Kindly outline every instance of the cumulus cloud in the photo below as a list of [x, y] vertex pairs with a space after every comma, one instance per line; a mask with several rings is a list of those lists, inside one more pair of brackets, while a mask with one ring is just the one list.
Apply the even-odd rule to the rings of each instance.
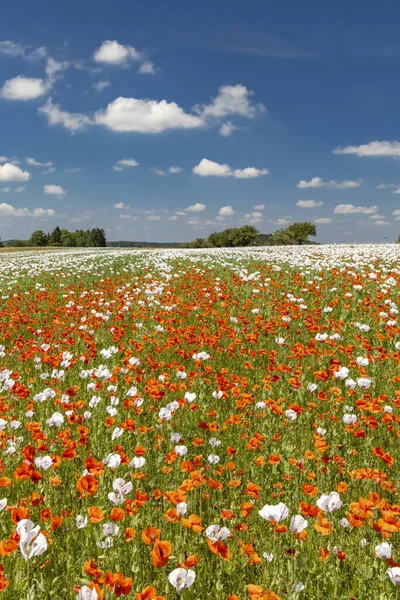
[[340, 204], [335, 207], [334, 212], [336, 214], [372, 214], [377, 212], [378, 208], [377, 206], [364, 207], [362, 206], [355, 206], [351, 204]]
[[113, 66], [120, 65], [125, 65], [130, 61], [139, 61], [141, 58], [141, 54], [132, 46], [119, 44], [116, 40], [105, 40], [102, 44], [95, 52], [93, 57], [95, 62], [101, 63]]
[[[191, 112], [187, 112], [175, 102], [168, 102], [167, 100], [141, 99], [129, 97], [119, 97], [108, 104], [106, 108], [95, 111], [93, 118], [80, 113], [69, 113], [63, 110], [50, 99], [38, 111], [47, 116], [50, 125], [61, 125], [71, 131], [76, 131], [90, 125], [101, 125], [115, 132], [132, 132], [154, 134], [176, 129], [194, 129], [203, 127], [227, 115], [235, 115], [251, 118], [263, 110], [262, 105], [253, 105], [250, 100], [253, 93], [244, 86], [225, 86], [219, 89], [219, 95], [208, 105], [196, 105]], [[251, 168], [244, 171], [238, 170], [236, 177], [246, 178], [256, 176]], [[224, 127], [223, 131], [227, 133], [228, 129]], [[267, 174], [264, 169], [262, 174]]]
[[158, 215], [149, 215], [147, 218], [148, 220], [153, 221], [158, 221], [162, 218]]
[[253, 167], [249, 167], [242, 169], [233, 169], [227, 164], [222, 164], [203, 158], [198, 165], [193, 168], [193, 173], [205, 177], [211, 176], [230, 177], [241, 179], [246, 179], [258, 177], [266, 175], [269, 173], [269, 169], [258, 169]]
[[35, 159], [31, 157], [28, 157], [25, 159], [27, 164], [31, 166], [42, 167], [52, 167], [53, 162], [40, 162]]
[[139, 73], [144, 74], [153, 74], [155, 73], [155, 69], [154, 64], [150, 61], [146, 60], [146, 61], [142, 63], [139, 69]]
[[300, 200], [295, 204], [298, 206], [302, 208], [315, 208], [323, 205], [323, 202], [321, 201], [316, 201], [312, 199], [310, 200]]
[[279, 218], [274, 221], [275, 226], [276, 225], [285, 225], [289, 224], [289, 220], [288, 220], [285, 218]]
[[26, 188], [24, 187], [26, 186], [18, 186], [14, 191], [18, 193], [20, 193], [24, 192]]
[[345, 155], [350, 154], [354, 154], [360, 157], [400, 157], [400, 142], [396, 141], [374, 141], [367, 144], [364, 144], [357, 146], [350, 145], [343, 148], [338, 147], [332, 152], [335, 154], [340, 154]]
[[389, 189], [397, 188], [399, 187], [398, 184], [389, 184], [381, 183], [376, 186], [376, 189], [382, 190]]
[[232, 206], [228, 205], [227, 206], [221, 207], [218, 214], [221, 216], [232, 216], [236, 213], [235, 212]]
[[254, 118], [257, 114], [266, 110], [263, 104], [254, 104], [252, 101], [253, 91], [247, 89], [244, 85], [239, 84], [237, 85], [231, 85], [221, 86], [218, 91], [218, 95], [207, 105], [203, 105], [199, 104], [194, 107], [195, 112], [206, 117], [225, 117], [229, 115], [236, 115], [249, 118]]
[[102, 80], [93, 84], [92, 87], [95, 91], [100, 92], [107, 88], [111, 86], [111, 85], [110, 81], [106, 80]]
[[223, 137], [229, 137], [234, 131], [239, 129], [240, 128], [236, 126], [230, 121], [227, 122], [222, 124], [219, 130], [220, 135]]
[[66, 193], [62, 186], [51, 184], [49, 185], [45, 185], [44, 188], [44, 193], [50, 195], [62, 196], [66, 195]]
[[178, 166], [170, 166], [168, 170], [171, 174], [175, 174], [179, 173], [183, 171], [183, 168], [182, 168]]
[[195, 203], [197, 204], [191, 205], [189, 206], [184, 209], [186, 213], [187, 212], [200, 212], [205, 210], [206, 206], [206, 205], [199, 203]]
[[6, 182], [15, 181], [19, 182], [28, 181], [31, 176], [29, 172], [23, 170], [19, 167], [13, 164], [7, 162], [0, 166], [0, 182]]
[[153, 168], [152, 171], [154, 174], [162, 176], [166, 174], [165, 171], [157, 168]]
[[113, 170], [117, 171], [121, 171], [127, 168], [139, 166], [139, 163], [134, 159], [120, 159], [122, 160], [118, 160], [116, 164], [114, 165]]
[[314, 219], [314, 223], [323, 225], [324, 224], [328, 224], [332, 222], [334, 220], [330, 218], [321, 217], [319, 218]]
[[53, 103], [50, 97], [43, 107], [39, 107], [38, 112], [45, 115], [47, 117], [49, 125], [53, 126], [56, 125], [61, 125], [72, 132], [84, 129], [87, 125], [92, 124], [92, 120], [88, 117], [80, 113], [71, 113], [61, 110], [60, 106]]
[[342, 181], [331, 180], [327, 181], [322, 180], [322, 178], [318, 177], [313, 177], [310, 181], [300, 180], [297, 185], [297, 188], [319, 188], [324, 187], [332, 189], [347, 189], [356, 188], [361, 185], [361, 181], [346, 180]]
[[13, 41], [9, 40], [0, 41], [0, 56], [4, 56], [8, 58], [22, 57], [32, 61], [38, 60], [47, 57], [47, 51], [45, 47], [34, 48], [31, 46], [24, 46]]
[[14, 100], [27, 101], [39, 98], [47, 93], [49, 89], [48, 83], [44, 79], [25, 77], [21, 75], [10, 79], [5, 82], [0, 91], [0, 96], [7, 100]]
[[11, 189], [10, 187], [6, 187], [4, 188], [0, 188], [0, 192], [3, 193], [8, 193], [12, 190]]
[[259, 204], [257, 205], [253, 205], [253, 208], [257, 210], [263, 210], [265, 209], [265, 205], [263, 204]]
[[130, 208], [129, 206], [124, 204], [123, 202], [119, 202], [114, 204], [114, 208], [121, 210], [128, 210]]
[[56, 214], [54, 210], [50, 209], [36, 208], [32, 211], [26, 208], [17, 208], [10, 204], [4, 203], [0, 203], [0, 216], [15, 217], [32, 217], [53, 216]]
[[245, 219], [246, 219], [252, 224], [260, 223], [262, 221], [263, 215], [261, 212], [251, 212], [253, 213], [249, 213], [245, 214]]
[[198, 116], [186, 113], [180, 106], [174, 102], [161, 101], [119, 97], [109, 104], [105, 110], [96, 111], [94, 119], [96, 124], [103, 125], [113, 131], [120, 132], [159, 133], [173, 129], [188, 129], [201, 127], [204, 123], [202, 118]]

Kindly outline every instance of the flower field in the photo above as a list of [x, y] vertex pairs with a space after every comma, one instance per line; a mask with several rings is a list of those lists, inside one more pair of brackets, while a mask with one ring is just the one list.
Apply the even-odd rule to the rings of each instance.
[[400, 331], [398, 300], [400, 277], [400, 248], [389, 246], [314, 246], [239, 250], [161, 251], [103, 250], [0, 255], [0, 596], [7, 600], [88, 600], [122, 598], [141, 600], [276, 600], [280, 599], [387, 600], [398, 598], [400, 582]]

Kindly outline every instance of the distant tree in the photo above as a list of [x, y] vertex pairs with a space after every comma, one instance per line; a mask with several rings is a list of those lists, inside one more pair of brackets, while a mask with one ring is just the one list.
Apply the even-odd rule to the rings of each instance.
[[104, 229], [97, 228], [93, 228], [90, 232], [88, 236], [88, 245], [91, 247], [105, 247], [106, 245], [106, 238]]
[[208, 247], [207, 240], [202, 238], [197, 238], [189, 244], [189, 247], [194, 248], [206, 248]]
[[30, 238], [29, 240], [29, 244], [33, 246], [46, 246], [48, 241], [48, 237], [47, 236], [44, 232], [43, 230], [37, 230], [32, 233]]
[[286, 228], [278, 229], [272, 236], [272, 245], [299, 245], [310, 242], [308, 238], [310, 236], [316, 236], [316, 225], [308, 222], [297, 222], [299, 223], [294, 223]]
[[255, 241], [255, 245], [258, 246], [268, 246], [272, 244], [273, 238], [273, 234], [271, 234], [259, 233], [256, 238]]
[[258, 233], [257, 229], [250, 225], [245, 225], [239, 228], [229, 228], [220, 232], [215, 232], [210, 235], [207, 240], [208, 245], [212, 247], [238, 247], [253, 246], [257, 237]]
[[0, 240], [0, 248], [3, 248], [4, 246], [4, 245], [1, 240], [1, 237]]
[[62, 243], [62, 234], [61, 230], [58, 225], [52, 232], [49, 237], [49, 245], [60, 244]]
[[61, 231], [61, 242], [62, 246], [67, 247], [75, 247], [76, 243], [75, 234], [65, 229], [64, 229], [62, 230]]

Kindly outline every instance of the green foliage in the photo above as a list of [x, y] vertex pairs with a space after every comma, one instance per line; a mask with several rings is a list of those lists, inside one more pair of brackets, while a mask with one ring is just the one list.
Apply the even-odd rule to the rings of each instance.
[[286, 228], [279, 229], [272, 234], [272, 245], [300, 245], [306, 243], [311, 243], [308, 239], [309, 236], [316, 236], [316, 225], [308, 222], [298, 222], [290, 225]]
[[[207, 240], [208, 247], [238, 247], [253, 246], [259, 232], [258, 232], [256, 228], [250, 225], [244, 225], [243, 227], [237, 228], [230, 228], [220, 232], [215, 232], [210, 235]], [[195, 246], [198, 247], [205, 247], [203, 246]]]
[[30, 238], [29, 241], [29, 245], [36, 246], [46, 246], [48, 241], [48, 237], [47, 236], [43, 230], [37, 230], [32, 233]]

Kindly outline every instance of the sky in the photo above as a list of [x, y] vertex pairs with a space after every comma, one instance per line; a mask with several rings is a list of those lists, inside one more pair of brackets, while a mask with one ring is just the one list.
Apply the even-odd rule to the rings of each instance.
[[188, 241], [230, 227], [252, 224], [265, 234], [300, 220], [316, 223], [319, 242], [394, 242], [400, 231], [400, 152], [399, 93], [400, 44], [398, 36], [400, 5], [394, 2], [351, 2], [339, 0], [333, 3], [255, 0], [204, 0], [200, 3], [177, 0], [118, 1], [92, 0], [62, 2], [15, 0], [2, 6], [0, 25], [0, 237], [27, 239], [36, 228], [51, 231], [56, 225], [70, 230], [103, 227], [109, 240]]

